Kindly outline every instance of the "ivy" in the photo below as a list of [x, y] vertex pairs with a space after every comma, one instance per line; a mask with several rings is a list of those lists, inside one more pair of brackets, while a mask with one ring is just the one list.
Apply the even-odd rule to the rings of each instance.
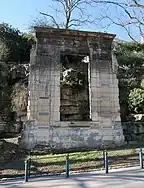
[[30, 52], [31, 46], [34, 41], [34, 37], [32, 35], [28, 34], [21, 34], [19, 30], [14, 28], [10, 25], [6, 24], [1, 24], [0, 27], [0, 61], [9, 62], [20, 62], [29, 61], [30, 57]]
[[144, 89], [138, 88], [134, 88], [132, 91], [131, 89], [128, 99], [130, 109], [136, 113], [140, 113], [144, 114]]
[[[144, 44], [138, 43], [129, 42], [125, 43], [119, 43], [116, 45], [116, 49], [115, 53], [117, 57], [118, 63], [118, 78], [119, 80], [120, 98], [121, 112], [122, 116], [122, 120], [128, 120], [127, 117], [130, 113], [141, 113], [143, 112], [142, 108], [143, 102], [141, 103], [142, 98], [141, 97], [143, 96], [141, 92], [142, 92], [142, 88], [144, 72]], [[123, 113], [124, 109], [126, 111]]]

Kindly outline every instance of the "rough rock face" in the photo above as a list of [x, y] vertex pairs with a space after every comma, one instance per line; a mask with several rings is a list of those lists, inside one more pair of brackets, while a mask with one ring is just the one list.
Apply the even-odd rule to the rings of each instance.
[[[66, 149], [64, 150], [79, 148], [93, 148], [109, 146], [121, 145], [124, 141], [123, 131], [121, 125], [120, 115], [118, 82], [115, 69], [116, 59], [112, 57], [111, 45], [115, 35], [100, 33], [57, 29], [43, 28], [36, 28], [37, 45], [33, 47], [31, 54], [31, 62], [29, 82], [29, 92], [28, 115], [28, 120], [25, 125], [23, 133], [22, 142], [23, 146], [29, 148], [33, 148], [37, 145], [46, 145], [48, 148], [57, 150]], [[67, 56], [70, 55], [78, 55], [89, 56], [88, 71], [88, 97], [89, 121], [75, 121], [79, 118], [74, 117], [67, 121], [61, 121], [61, 109], [63, 105], [61, 94], [65, 88], [60, 88], [61, 68], [61, 56]], [[77, 110], [72, 108], [66, 110], [71, 112]]]
[[2, 121], [0, 121], [0, 139], [2, 135], [5, 130], [6, 124], [6, 122]]
[[88, 63], [83, 62], [83, 56], [78, 56], [78, 54], [76, 54], [71, 56], [67, 55], [66, 55], [61, 58], [61, 66], [63, 67], [61, 71], [60, 95], [60, 120], [63, 121], [81, 121], [90, 120], [89, 113], [89, 96], [88, 69]]
[[[15, 132], [14, 120], [15, 120], [14, 112], [18, 112], [21, 117], [21, 121], [22, 119], [23, 121], [26, 116], [26, 110], [20, 109], [16, 109], [15, 106], [16, 106], [15, 101], [19, 101], [17, 102], [18, 104], [20, 100], [22, 104], [23, 103], [24, 103], [23, 99], [17, 100], [18, 97], [17, 96], [20, 98], [18, 90], [16, 90], [21, 85], [27, 87], [28, 83], [29, 69], [28, 71], [29, 66], [28, 62], [24, 62], [20, 64], [19, 64], [15, 62], [1, 62], [0, 60], [0, 132], [4, 131], [7, 132]], [[12, 93], [14, 93], [15, 95], [14, 94], [12, 98]]]

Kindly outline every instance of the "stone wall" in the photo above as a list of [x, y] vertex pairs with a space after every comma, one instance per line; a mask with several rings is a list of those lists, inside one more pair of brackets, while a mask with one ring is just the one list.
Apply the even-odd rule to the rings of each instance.
[[23, 133], [24, 139], [22, 143], [22, 146], [28, 148], [26, 149], [34, 148], [38, 146], [44, 146], [48, 149], [52, 151], [72, 150], [74, 151], [80, 149], [80, 150], [84, 148], [103, 148], [119, 146], [124, 143], [123, 142], [123, 132], [121, 128], [121, 123], [115, 123], [111, 124], [111, 127], [103, 127], [101, 126], [103, 125], [98, 122], [70, 122], [66, 121], [62, 122], [54, 122], [56, 123], [50, 126], [45, 122], [39, 124], [39, 122], [35, 121], [28, 121], [25, 125], [25, 129]]
[[144, 122], [136, 121], [138, 122], [122, 122], [123, 130], [125, 138], [125, 142], [126, 141], [129, 143], [133, 141], [136, 141], [137, 144], [139, 144], [139, 141], [143, 141], [144, 139]]
[[[119, 145], [123, 144], [124, 138], [120, 120], [120, 115], [118, 82], [114, 68], [115, 62], [112, 62], [111, 44], [115, 36], [110, 34], [105, 34], [101, 33], [66, 30], [62, 30], [43, 28], [36, 28], [37, 43], [31, 54], [31, 63], [29, 83], [30, 96], [29, 97], [28, 116], [29, 120], [26, 122], [23, 134], [22, 143], [26, 148], [32, 148], [38, 145], [46, 145], [50, 148], [59, 150], [63, 149], [82, 148], [80, 147], [92, 148]], [[90, 73], [90, 83], [89, 104], [91, 121], [82, 122], [70, 121], [60, 121], [60, 57], [62, 53], [69, 54], [82, 54], [89, 55], [90, 59], [89, 69]]]
[[6, 122], [0, 121], [0, 135], [4, 130], [5, 132]]

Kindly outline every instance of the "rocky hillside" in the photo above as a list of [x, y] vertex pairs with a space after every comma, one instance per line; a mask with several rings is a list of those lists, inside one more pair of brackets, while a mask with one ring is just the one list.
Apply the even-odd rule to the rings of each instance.
[[14, 129], [13, 125], [17, 122], [15, 121], [25, 116], [26, 112], [27, 100], [26, 98], [28, 81], [29, 70], [30, 50], [34, 40], [33, 36], [28, 34], [24, 34], [20, 33], [20, 31], [14, 28], [13, 28], [7, 24], [1, 24], [0, 27], [0, 137], [3, 129], [7, 132], [14, 130]]

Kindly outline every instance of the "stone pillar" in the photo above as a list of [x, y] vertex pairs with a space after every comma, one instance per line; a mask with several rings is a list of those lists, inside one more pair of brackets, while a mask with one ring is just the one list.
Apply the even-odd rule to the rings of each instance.
[[38, 40], [37, 50], [37, 57], [34, 65], [31, 62], [30, 86], [29, 84], [30, 90], [30, 118], [31, 120], [35, 120], [41, 122], [46, 122], [50, 125], [51, 125], [53, 121], [60, 121], [60, 114], [59, 110], [60, 104], [60, 56], [59, 49], [54, 46], [50, 45], [48, 45], [48, 40], [46, 39], [42, 39], [44, 40]]
[[102, 129], [103, 135], [103, 142], [107, 144], [115, 142], [122, 144], [124, 140], [123, 131], [121, 126], [120, 113], [119, 97], [118, 80], [115, 72], [113, 67], [112, 65], [116, 62], [112, 62], [111, 46], [112, 40], [108, 40], [109, 44], [105, 44], [105, 43], [104, 39], [102, 44], [101, 41], [97, 42], [97, 41], [92, 44], [90, 49], [91, 67], [91, 115], [92, 121], [96, 122], [100, 122], [99, 123]]
[[100, 121], [99, 117], [100, 118], [99, 114], [100, 110], [100, 95], [99, 91], [100, 85], [100, 80], [99, 75], [100, 73], [96, 65], [97, 65], [97, 61], [98, 61], [97, 56], [94, 51], [92, 55], [91, 58], [92, 56], [90, 63], [91, 77], [90, 81], [91, 81], [90, 85], [91, 91], [91, 117], [92, 121], [96, 121], [98, 122]]

